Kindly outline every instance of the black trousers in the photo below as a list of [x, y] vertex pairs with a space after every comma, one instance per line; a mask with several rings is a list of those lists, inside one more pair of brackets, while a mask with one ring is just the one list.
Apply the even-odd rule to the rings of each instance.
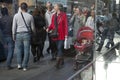
[[100, 34], [102, 34], [101, 39], [99, 46], [97, 50], [100, 51], [101, 51], [102, 48], [105, 40], [107, 37], [107, 33], [108, 35], [109, 28], [106, 27], [102, 33]]
[[39, 44], [31, 44], [31, 51], [34, 57], [38, 57], [37, 58], [39, 61], [40, 57], [44, 57], [43, 54], [44, 45], [44, 41], [40, 41], [42, 42]]
[[49, 42], [49, 46], [47, 50], [49, 50], [50, 51], [51, 50], [52, 59], [53, 58], [56, 56], [57, 49], [56, 42], [52, 40], [52, 37], [51, 39], [50, 34], [48, 34]]

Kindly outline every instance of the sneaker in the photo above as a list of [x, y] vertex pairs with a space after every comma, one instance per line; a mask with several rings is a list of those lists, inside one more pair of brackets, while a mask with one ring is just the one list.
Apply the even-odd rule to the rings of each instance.
[[22, 66], [18, 64], [18, 69], [22, 69]]
[[23, 68], [23, 71], [27, 71], [27, 68]]

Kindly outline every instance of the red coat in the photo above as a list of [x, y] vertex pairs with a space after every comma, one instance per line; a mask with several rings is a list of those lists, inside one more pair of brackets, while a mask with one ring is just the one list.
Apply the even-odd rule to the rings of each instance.
[[[54, 39], [55, 40], [65, 40], [65, 36], [68, 36], [68, 26], [66, 13], [62, 12], [59, 13], [61, 14], [59, 14], [57, 19], [58, 23], [58, 34], [59, 34], [58, 38]], [[48, 30], [54, 30], [55, 28], [54, 22], [55, 16], [56, 15], [55, 13], [52, 17], [52, 21], [50, 26], [49, 26]]]

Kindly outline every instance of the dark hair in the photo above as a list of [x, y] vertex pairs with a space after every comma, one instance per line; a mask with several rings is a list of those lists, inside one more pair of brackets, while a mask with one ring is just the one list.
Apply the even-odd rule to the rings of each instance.
[[117, 17], [117, 15], [114, 11], [112, 14], [112, 17]]
[[73, 8], [78, 8], [78, 5], [74, 5]]
[[33, 12], [33, 16], [37, 16], [41, 14], [40, 13], [38, 9], [39, 8], [35, 8]]
[[45, 4], [49, 3], [50, 5], [51, 7], [52, 5], [53, 4], [49, 1]]
[[63, 5], [61, 3], [57, 3], [58, 6], [60, 11], [63, 11]]
[[5, 7], [1, 9], [1, 12], [2, 16], [8, 15], [8, 9]]
[[28, 6], [27, 3], [24, 2], [20, 4], [22, 5], [20, 6], [21, 8], [21, 10], [23, 10], [27, 11]]
[[82, 8], [80, 6], [76, 7], [82, 12]]

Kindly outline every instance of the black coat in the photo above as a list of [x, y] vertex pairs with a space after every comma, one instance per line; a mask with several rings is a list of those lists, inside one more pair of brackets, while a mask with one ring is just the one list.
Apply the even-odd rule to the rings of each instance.
[[46, 27], [45, 18], [39, 15], [38, 16], [34, 16], [34, 20], [35, 26], [36, 34], [32, 35], [32, 44], [39, 44], [44, 42], [46, 38], [46, 30], [44, 29], [45, 25]]

